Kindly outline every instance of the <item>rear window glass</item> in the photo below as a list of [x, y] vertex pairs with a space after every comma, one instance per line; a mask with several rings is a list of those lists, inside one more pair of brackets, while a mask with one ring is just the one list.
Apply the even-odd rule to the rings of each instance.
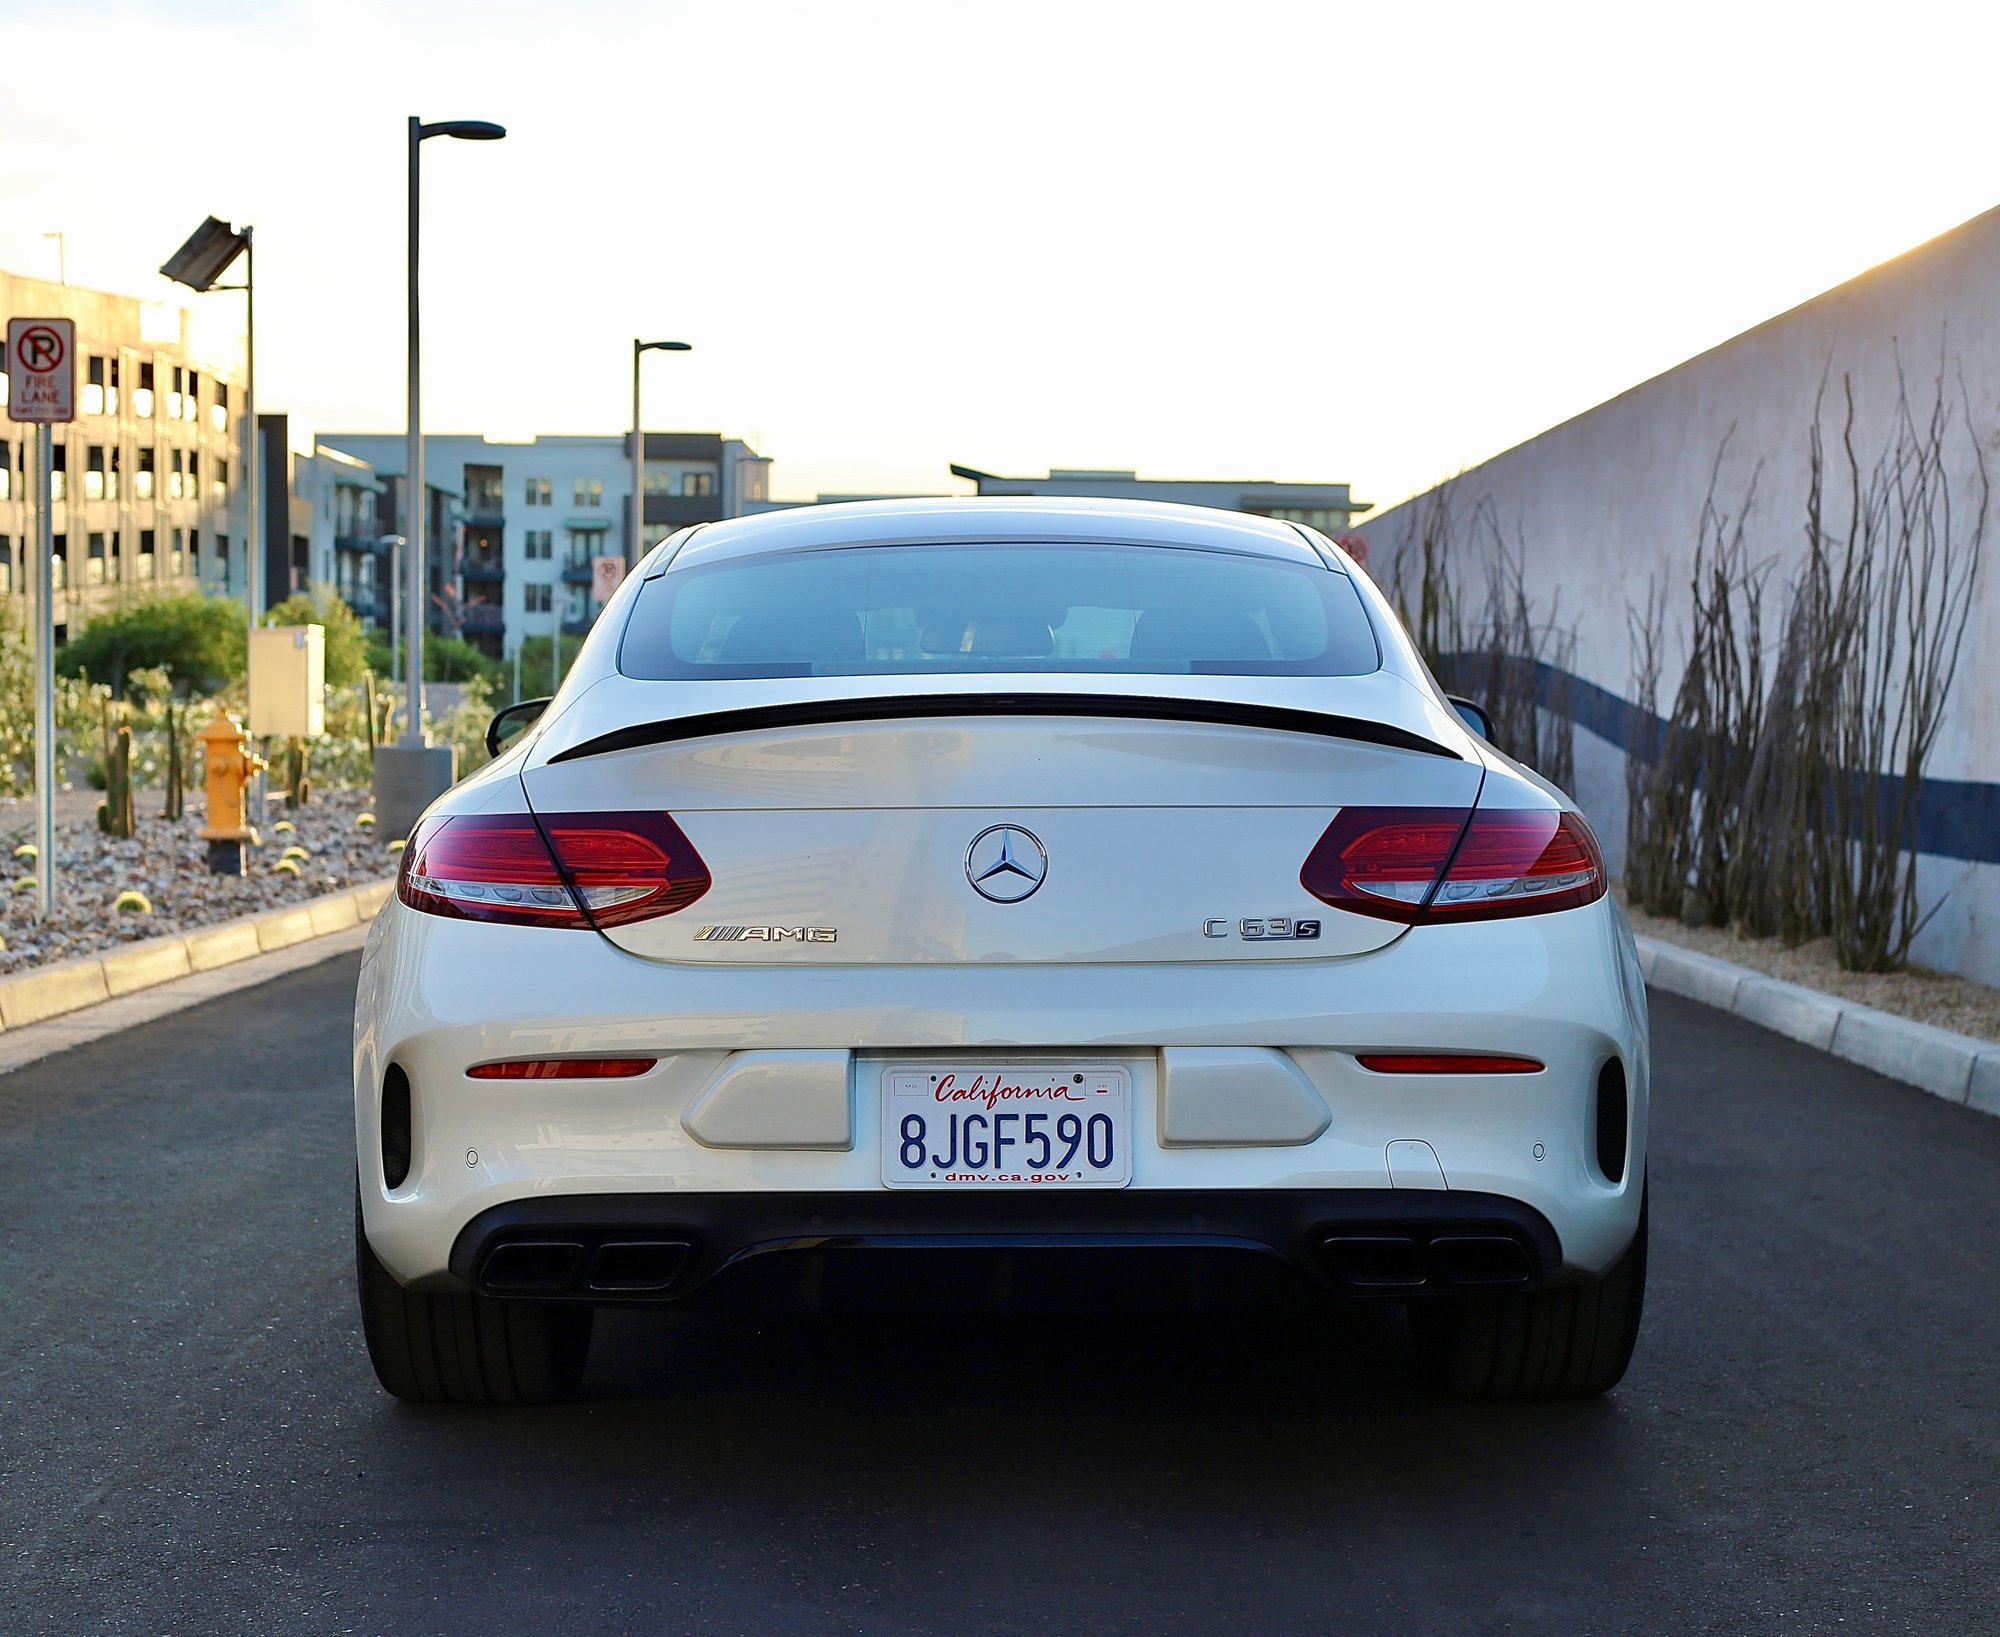
[[1093, 545], [950, 543], [781, 552], [673, 570], [641, 587], [622, 641], [619, 666], [626, 675], [648, 679], [1022, 672], [1289, 675], [1347, 675], [1371, 672], [1380, 664], [1375, 640], [1358, 594], [1346, 575], [1313, 565], [1192, 549]]

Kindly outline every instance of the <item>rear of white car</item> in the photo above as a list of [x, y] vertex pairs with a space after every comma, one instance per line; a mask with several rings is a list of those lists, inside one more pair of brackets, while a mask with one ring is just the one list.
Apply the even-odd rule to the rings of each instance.
[[358, 1247], [371, 1352], [386, 1387], [404, 1397], [477, 1401], [551, 1396], [575, 1385], [594, 1305], [726, 1299], [748, 1269], [787, 1256], [945, 1251], [937, 1280], [991, 1252], [1087, 1262], [1094, 1248], [1235, 1255], [1275, 1265], [1316, 1295], [1407, 1301], [1426, 1356], [1458, 1391], [1503, 1395], [1602, 1392], [1624, 1369], [1643, 1291], [1644, 991], [1590, 831], [1562, 798], [1463, 730], [1372, 587], [1326, 542], [1290, 526], [1182, 508], [986, 502], [828, 508], [711, 527], [662, 546], [609, 605], [562, 693], [521, 744], [439, 802], [411, 838], [398, 895], [370, 935], [357, 1008]]

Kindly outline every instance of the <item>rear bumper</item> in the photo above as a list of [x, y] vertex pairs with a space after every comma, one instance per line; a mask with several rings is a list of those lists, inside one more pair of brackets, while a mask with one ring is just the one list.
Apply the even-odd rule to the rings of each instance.
[[[388, 904], [372, 929], [357, 1001], [354, 1070], [357, 1151], [366, 1234], [384, 1265], [411, 1287], [463, 1289], [474, 1268], [462, 1256], [495, 1226], [683, 1229], [700, 1248], [684, 1277], [703, 1279], [764, 1243], [823, 1233], [861, 1239], [1013, 1233], [1169, 1239], [1193, 1230], [1187, 1211], [1247, 1225], [1220, 1233], [1323, 1272], [1300, 1235], [1318, 1224], [1287, 1215], [1297, 1200], [1325, 1202], [1323, 1221], [1367, 1222], [1375, 1200], [1412, 1197], [1383, 1220], [1458, 1222], [1463, 1199], [1498, 1201], [1542, 1224], [1553, 1241], [1536, 1238], [1536, 1276], [1603, 1273], [1635, 1232], [1648, 1135], [1645, 998], [1628, 929], [1609, 900], [1559, 914], [1412, 932], [1367, 956], [1283, 963], [835, 968], [692, 967], [645, 961], [588, 934], [444, 920]], [[1050, 1199], [985, 1190], [920, 1197], [884, 1187], [879, 1113], [883, 1065], [985, 1055], [1116, 1060], [1132, 1078], [1132, 1185]], [[1177, 1138], [1167, 1117], [1175, 1055], [1251, 1052], [1278, 1056], [1325, 1106], [1324, 1129], [1303, 1141]], [[830, 1060], [841, 1118], [832, 1137], [789, 1147], [698, 1140], [687, 1121], [705, 1086], [736, 1058], [786, 1053]], [[652, 1055], [659, 1066], [635, 1079], [582, 1082], [469, 1080], [467, 1066], [504, 1057]], [[1417, 1049], [1520, 1053], [1548, 1065], [1533, 1076], [1393, 1076], [1366, 1072], [1357, 1053]], [[414, 1113], [409, 1175], [391, 1187], [383, 1173], [382, 1087], [392, 1068], [408, 1076]], [[1604, 1066], [1616, 1061], [1630, 1089], [1623, 1163], [1612, 1176], [1599, 1161], [1592, 1100]], [[1436, 1160], [1428, 1186], [1404, 1186], [1389, 1149], [1426, 1144]]]
[[1362, 1190], [1265, 1189], [1252, 1191], [936, 1192], [574, 1196], [523, 1200], [489, 1208], [466, 1225], [451, 1248], [449, 1287], [502, 1297], [611, 1303], [675, 1302], [756, 1259], [791, 1253], [938, 1251], [992, 1252], [1232, 1251], [1276, 1259], [1309, 1281], [1350, 1295], [1405, 1296], [1528, 1287], [1556, 1274], [1562, 1259], [1556, 1232], [1541, 1214], [1515, 1200], [1487, 1194]]

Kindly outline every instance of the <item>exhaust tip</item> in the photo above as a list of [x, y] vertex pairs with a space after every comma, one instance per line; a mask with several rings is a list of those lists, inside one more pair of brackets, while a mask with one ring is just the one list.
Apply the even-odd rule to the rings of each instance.
[[1381, 1290], [1418, 1289], [1428, 1281], [1423, 1250], [1413, 1238], [1401, 1235], [1336, 1234], [1325, 1237], [1321, 1248], [1335, 1277], [1357, 1289]]
[[666, 1290], [680, 1277], [693, 1255], [693, 1246], [686, 1240], [653, 1240], [607, 1241], [600, 1245], [591, 1260], [586, 1282], [589, 1290], [605, 1293], [652, 1293]]
[[561, 1240], [516, 1240], [497, 1246], [489, 1252], [481, 1268], [478, 1285], [494, 1293], [523, 1294], [555, 1294], [568, 1288], [574, 1281], [584, 1250], [580, 1242]]
[[1512, 1237], [1490, 1234], [1440, 1234], [1430, 1240], [1430, 1253], [1442, 1277], [1455, 1285], [1499, 1287], [1527, 1285], [1534, 1276], [1534, 1267], [1525, 1247]]

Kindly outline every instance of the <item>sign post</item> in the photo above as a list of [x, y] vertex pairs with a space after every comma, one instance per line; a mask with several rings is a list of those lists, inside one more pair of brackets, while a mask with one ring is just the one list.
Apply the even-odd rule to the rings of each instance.
[[53, 913], [55, 900], [53, 636], [53, 570], [52, 425], [74, 420], [75, 328], [73, 319], [9, 319], [7, 342], [10, 420], [37, 424], [35, 501], [37, 553], [33, 631], [34, 661], [37, 914], [46, 921]]

